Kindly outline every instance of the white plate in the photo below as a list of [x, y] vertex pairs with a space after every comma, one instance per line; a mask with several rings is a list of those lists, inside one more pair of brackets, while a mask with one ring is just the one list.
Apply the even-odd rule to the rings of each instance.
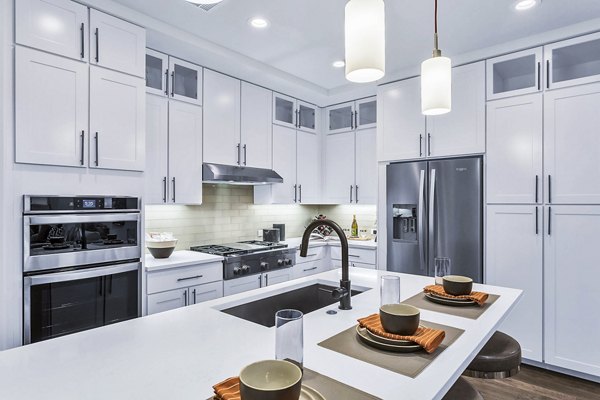
[[306, 385], [302, 385], [301, 392], [301, 394], [299, 400], [326, 400], [324, 396], [322, 395], [316, 390]]

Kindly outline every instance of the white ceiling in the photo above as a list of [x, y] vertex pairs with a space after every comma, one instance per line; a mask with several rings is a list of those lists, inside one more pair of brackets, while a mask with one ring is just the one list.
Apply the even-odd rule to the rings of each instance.
[[[116, 2], [213, 43], [276, 68], [292, 76], [312, 83], [328, 91], [337, 90], [350, 84], [345, 80], [343, 69], [334, 69], [330, 63], [344, 57], [344, 6], [348, 0], [225, 0], [207, 13], [183, 0], [113, 0]], [[544, 0], [540, 6], [522, 13], [514, 10], [514, 0], [441, 0], [440, 5], [440, 46], [444, 54], [450, 56], [474, 52], [481, 49], [600, 17], [600, 0]], [[430, 56], [432, 48], [433, 12], [433, 0], [386, 0], [386, 12], [387, 72], [389, 77], [393, 72], [414, 68], [424, 59]], [[258, 30], [250, 27], [246, 21], [253, 16], [267, 17], [271, 24], [267, 30]]]

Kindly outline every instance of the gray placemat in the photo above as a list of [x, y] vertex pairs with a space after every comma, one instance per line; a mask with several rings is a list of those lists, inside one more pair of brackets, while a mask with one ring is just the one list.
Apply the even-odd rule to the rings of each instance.
[[402, 302], [403, 303], [412, 305], [418, 308], [457, 316], [472, 319], [476, 319], [484, 313], [500, 296], [490, 294], [486, 302], [481, 306], [477, 305], [465, 306], [452, 306], [435, 303], [427, 299], [424, 292], [422, 292]]
[[413, 378], [417, 376], [440, 354], [460, 336], [464, 331], [456, 328], [426, 321], [422, 321], [423, 325], [437, 329], [443, 329], [446, 333], [445, 338], [440, 346], [434, 352], [429, 354], [422, 350], [412, 353], [394, 353], [373, 348], [365, 344], [359, 339], [354, 326], [318, 344], [318, 345], [328, 349], [400, 374]]
[[303, 368], [303, 383], [321, 393], [326, 400], [335, 400], [339, 399], [350, 400], [379, 400], [379, 398], [342, 383], [326, 376], [320, 374], [307, 368]]

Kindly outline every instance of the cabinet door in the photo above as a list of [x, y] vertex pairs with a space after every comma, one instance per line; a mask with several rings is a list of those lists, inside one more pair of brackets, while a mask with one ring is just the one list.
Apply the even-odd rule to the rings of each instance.
[[88, 14], [87, 7], [69, 0], [16, 0], [15, 5], [15, 43], [31, 47], [78, 60], [86, 60], [88, 52]]
[[451, 112], [443, 115], [428, 117], [427, 122], [428, 131], [431, 135], [428, 141], [428, 156], [436, 157], [443, 156], [450, 156], [485, 152], [485, 105], [485, 62], [480, 62], [452, 68], [452, 108]]
[[94, 9], [90, 9], [90, 36], [91, 46], [90, 63], [96, 65], [143, 78], [145, 75], [145, 59], [146, 33], [144, 28], [138, 26], [98, 11]]
[[283, 179], [283, 183], [278, 183], [270, 185], [271, 193], [271, 202], [278, 204], [294, 204], [298, 199], [296, 179], [297, 165], [296, 159], [297, 155], [296, 148], [296, 130], [277, 125], [273, 125], [273, 168]]
[[356, 174], [355, 197], [354, 199], [357, 204], [377, 204], [377, 195], [378, 191], [377, 176], [376, 143], [376, 127], [370, 129], [358, 130], [356, 133]]
[[547, 203], [580, 204], [600, 204], [600, 136], [597, 131], [600, 124], [600, 83], [587, 85], [547, 92], [544, 97], [544, 163], [547, 181], [546, 199]]
[[143, 170], [145, 162], [145, 83], [143, 79], [93, 66], [90, 70], [90, 130], [93, 136], [90, 147], [92, 167], [108, 169], [139, 171]]
[[320, 199], [321, 181], [321, 162], [320, 139], [319, 135], [301, 131], [297, 131], [297, 173], [298, 195], [298, 203], [315, 204], [319, 203]]
[[146, 97], [146, 163], [144, 176], [145, 192], [144, 200], [146, 204], [161, 204], [166, 203], [169, 198], [168, 189], [168, 145], [168, 99], [164, 97], [148, 94]]
[[242, 153], [242, 164], [251, 167], [272, 169], [272, 91], [245, 82], [241, 82], [241, 131]]
[[262, 275], [258, 274], [230, 280], [223, 281], [224, 296], [227, 296], [248, 291], [251, 290], [260, 288], [262, 280]]
[[286, 282], [293, 279], [293, 268], [287, 268], [263, 274], [264, 276], [263, 283], [264, 281], [264, 286], [271, 286], [279, 283]]
[[355, 128], [355, 115], [354, 102], [350, 102], [330, 107], [326, 109], [327, 125], [328, 133], [339, 133], [351, 131]]
[[27, 163], [83, 167], [87, 161], [86, 150], [88, 138], [88, 68], [86, 64], [35, 50], [16, 46], [15, 96], [16, 142], [16, 162]]
[[551, 219], [546, 222], [545, 256], [544, 327], [545, 340], [544, 345], [545, 363], [600, 377], [600, 348], [597, 344], [597, 332], [600, 332], [600, 320], [597, 309], [598, 299], [598, 254], [597, 250], [600, 227], [600, 206], [553, 206], [544, 214]]
[[287, 127], [297, 128], [297, 118], [296, 99], [277, 93], [273, 93], [273, 123]]
[[502, 325], [501, 330], [512, 336], [520, 343], [524, 358], [541, 362], [543, 358], [543, 323], [542, 319], [543, 311], [543, 252], [542, 248], [543, 238], [542, 216], [543, 208], [529, 205], [487, 205], [486, 258], [486, 284], [515, 288], [523, 290], [523, 294], [521, 299]]
[[596, 82], [600, 80], [600, 33], [595, 33], [589, 35], [583, 36], [560, 42], [544, 46], [544, 55], [546, 63], [546, 89], [552, 89]]
[[317, 132], [319, 111], [317, 106], [305, 102], [297, 101], [297, 126], [300, 130], [313, 133]]
[[204, 90], [205, 94], [204, 111], [204, 162], [231, 165], [239, 165], [243, 160], [240, 139], [240, 81], [225, 75], [207, 69], [204, 74]]
[[199, 105], [203, 105], [203, 72], [202, 67], [188, 62], [171, 57], [169, 57], [169, 80], [167, 84], [167, 88], [171, 98], [177, 100]]
[[188, 305], [188, 288], [183, 289], [179, 289], [153, 294], [147, 296], [147, 305], [148, 315], [154, 314], [186, 306]]
[[195, 205], [202, 205], [202, 107], [180, 102], [170, 101], [169, 106], [169, 143], [168, 147], [169, 157], [169, 194], [168, 203]]
[[146, 82], [146, 91], [149, 93], [161, 96], [168, 96], [169, 92], [167, 86], [169, 78], [169, 59], [168, 55], [153, 50], [147, 49], [146, 52], [145, 74]]
[[324, 172], [323, 199], [325, 203], [336, 204], [349, 204], [354, 202], [355, 198], [354, 188], [355, 176], [355, 132], [347, 132], [345, 133], [325, 135], [324, 140], [324, 153], [323, 160]]
[[542, 163], [543, 108], [542, 93], [523, 96], [519, 96], [487, 103], [487, 139], [488, 143], [487, 158], [487, 203], [536, 203], [541, 201], [543, 175]]
[[377, 119], [377, 97], [372, 97], [362, 100], [356, 101], [355, 106], [356, 111], [355, 112], [356, 119], [355, 122], [355, 127], [358, 129], [365, 129], [372, 128], [376, 127]]
[[206, 284], [194, 286], [189, 289], [190, 300], [190, 304], [196, 304], [207, 301], [223, 297], [223, 281]]
[[486, 61], [487, 74], [487, 100], [491, 100], [513, 96], [522, 95], [541, 91], [543, 79], [542, 56], [543, 49], [539, 47], [532, 49], [526, 50], [490, 59]]
[[379, 87], [377, 99], [378, 125], [377, 133], [378, 161], [395, 161], [425, 157], [425, 117], [421, 114], [420, 101], [420, 78], [410, 79]]

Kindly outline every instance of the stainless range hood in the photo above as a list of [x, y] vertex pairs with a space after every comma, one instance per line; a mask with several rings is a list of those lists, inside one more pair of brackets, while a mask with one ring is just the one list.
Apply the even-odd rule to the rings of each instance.
[[203, 182], [208, 183], [221, 183], [247, 185], [254, 185], [276, 183], [283, 183], [283, 178], [273, 170], [267, 169], [248, 167], [226, 165], [209, 163], [203, 163]]

